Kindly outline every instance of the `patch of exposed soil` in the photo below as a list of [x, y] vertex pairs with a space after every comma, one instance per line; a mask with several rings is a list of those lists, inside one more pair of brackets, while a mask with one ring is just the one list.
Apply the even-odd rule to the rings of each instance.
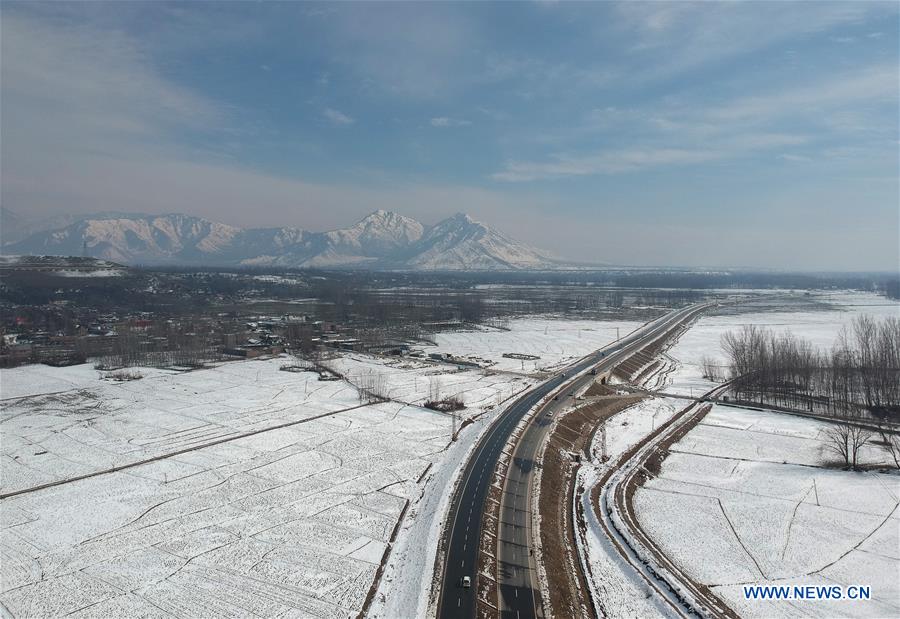
[[585, 397], [614, 395], [616, 390], [615, 387], [607, 384], [602, 384], [594, 381], [584, 394]]
[[585, 457], [595, 432], [601, 422], [639, 401], [641, 396], [630, 395], [626, 396], [611, 396], [576, 409], [560, 418], [549, 438], [543, 458], [543, 467], [539, 495], [539, 506], [542, 522], [540, 533], [543, 560], [548, 580], [550, 613], [556, 617], [594, 617], [593, 607], [585, 601], [590, 598], [573, 542], [575, 533], [571, 507], [574, 489], [574, 475], [577, 457]]

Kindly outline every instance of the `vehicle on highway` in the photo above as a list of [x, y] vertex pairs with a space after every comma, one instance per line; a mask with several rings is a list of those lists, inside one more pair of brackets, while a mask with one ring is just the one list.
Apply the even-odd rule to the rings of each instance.
[[464, 588], [470, 588], [471, 586], [471, 580], [470, 576], [464, 576], [461, 581], [461, 586]]

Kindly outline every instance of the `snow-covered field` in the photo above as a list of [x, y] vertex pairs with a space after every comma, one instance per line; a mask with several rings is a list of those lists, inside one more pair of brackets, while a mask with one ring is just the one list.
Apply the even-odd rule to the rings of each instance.
[[[511, 320], [508, 325], [509, 331], [487, 328], [475, 330], [442, 332], [433, 337], [437, 345], [424, 347], [425, 353], [446, 353], [462, 357], [475, 357], [495, 363], [490, 368], [500, 370], [527, 373], [556, 369], [615, 341], [617, 336], [623, 337], [644, 323], [633, 321], [607, 321], [603, 322], [536, 317]], [[522, 360], [503, 357], [504, 352], [538, 356], [539, 360]]]
[[682, 336], [668, 354], [679, 362], [679, 366], [669, 377], [670, 384], [664, 387], [665, 392], [698, 395], [715, 387], [715, 383], [703, 378], [702, 359], [707, 356], [723, 367], [727, 364], [726, 356], [721, 346], [721, 338], [726, 332], [739, 330], [745, 325], [752, 324], [778, 332], [791, 331], [794, 335], [811, 341], [814, 346], [824, 349], [831, 348], [844, 325], [849, 329], [854, 317], [865, 314], [877, 318], [900, 317], [900, 303], [873, 294], [849, 292], [848, 291], [814, 295], [813, 299], [833, 306], [826, 309], [810, 311], [803, 307], [809, 300], [801, 296], [797, 297], [796, 309], [790, 302], [783, 303], [778, 311], [752, 311], [747, 313], [719, 315], [704, 315]]
[[[900, 474], [847, 472], [822, 466], [835, 458], [824, 449], [823, 433], [829, 424], [777, 414], [716, 405], [703, 422], [672, 447], [660, 474], [635, 494], [635, 511], [648, 534], [695, 579], [709, 586], [743, 617], [836, 616], [881, 617], [900, 616]], [[752, 584], [807, 585], [870, 585], [872, 597], [870, 601], [745, 601], [742, 586]], [[866, 447], [863, 462], [888, 464], [890, 456], [877, 446]]]
[[[61, 376], [51, 386], [70, 385], [65, 393], [3, 401], [3, 493], [92, 472], [100, 475], [2, 499], [2, 602], [16, 617], [79, 616], [352, 616], [359, 612], [403, 507], [422, 492], [417, 480], [433, 462], [442, 459], [452, 424], [446, 415], [395, 402], [359, 407], [355, 391], [344, 382], [318, 382], [314, 374], [279, 372], [283, 359], [227, 363], [215, 368], [180, 374], [146, 370], [144, 379], [121, 383], [102, 381], [86, 366], [49, 370]], [[33, 366], [2, 372], [4, 394], [39, 391], [47, 368]], [[116, 472], [103, 470], [173, 453], [183, 452]]]
[[358, 405], [355, 389], [343, 382], [319, 382], [315, 373], [300, 374], [278, 371], [284, 359], [225, 363], [211, 369], [182, 373], [141, 368], [144, 379], [122, 382], [104, 380], [89, 364], [62, 368], [31, 366], [1, 371], [3, 409], [0, 418], [3, 435], [0, 490], [4, 493], [127, 464], [286, 423], [295, 422]]

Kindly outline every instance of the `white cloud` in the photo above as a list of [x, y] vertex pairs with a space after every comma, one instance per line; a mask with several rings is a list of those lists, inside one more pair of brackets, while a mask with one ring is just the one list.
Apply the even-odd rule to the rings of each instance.
[[803, 163], [812, 161], [811, 158], [806, 156], [788, 153], [782, 153], [777, 156], [777, 158], [786, 161], [794, 163]]
[[434, 127], [457, 127], [468, 126], [472, 124], [471, 121], [463, 119], [458, 119], [447, 117], [435, 117], [430, 120], [430, 124]]
[[323, 114], [327, 120], [336, 125], [343, 126], [352, 125], [355, 121], [355, 119], [333, 108], [324, 108]]
[[651, 168], [690, 165], [737, 158], [754, 152], [799, 145], [807, 142], [808, 138], [801, 135], [774, 133], [759, 133], [722, 137], [706, 140], [707, 146], [703, 148], [687, 148], [667, 146], [662, 144], [628, 148], [613, 148], [604, 152], [588, 154], [556, 153], [544, 161], [508, 161], [502, 170], [489, 176], [494, 180], [508, 182], [523, 182], [567, 177], [620, 174]]
[[584, 156], [568, 154], [555, 154], [548, 162], [508, 162], [502, 171], [492, 174], [491, 178], [498, 181], [519, 182], [577, 176], [584, 176], [602, 174], [617, 174], [645, 168], [666, 165], [681, 165], [705, 162], [720, 158], [721, 154], [715, 151], [668, 148], [657, 148], [653, 149], [629, 149]]
[[497, 109], [485, 106], [479, 106], [477, 109], [480, 113], [492, 120], [497, 121], [508, 121], [511, 116], [507, 111]]
[[[674, 103], [622, 109], [610, 106], [591, 110], [583, 123], [554, 132], [536, 134], [532, 141], [554, 145], [555, 153], [542, 160], [511, 160], [489, 177], [497, 181], [520, 182], [578, 176], [618, 174], [646, 168], [686, 165], [725, 160], [841, 136], [859, 136], [866, 140], [881, 140], [896, 133], [897, 122], [883, 126], [860, 120], [855, 112], [861, 105], [890, 107], [895, 113], [898, 101], [896, 65], [875, 65], [863, 70], [834, 74], [828, 80], [803, 83], [768, 93], [736, 97], [729, 101], [712, 103], [684, 100]], [[589, 152], [570, 152], [566, 144], [583, 142], [585, 136], [604, 136], [609, 146]], [[819, 132], [810, 132], [809, 123], [819, 124]], [[798, 120], [805, 129], [784, 130], [784, 127], [797, 127]]]
[[896, 10], [890, 3], [858, 2], [808, 3], [800, 2], [741, 3], [734, 2], [623, 2], [615, 5], [618, 13], [617, 26], [634, 41], [632, 51], [639, 57], [649, 52], [655, 59], [652, 69], [642, 72], [638, 79], [653, 80], [674, 75], [709, 63], [720, 63], [726, 58], [749, 54], [783, 42], [861, 22], [870, 14], [892, 12]]
[[859, 102], [896, 102], [898, 97], [897, 85], [898, 66], [893, 64], [875, 66], [849, 73], [835, 75], [826, 81], [819, 80], [785, 89], [775, 93], [738, 98], [727, 104], [715, 107], [707, 107], [705, 112], [710, 118], [720, 121], [769, 121], [776, 118], [834, 110]]

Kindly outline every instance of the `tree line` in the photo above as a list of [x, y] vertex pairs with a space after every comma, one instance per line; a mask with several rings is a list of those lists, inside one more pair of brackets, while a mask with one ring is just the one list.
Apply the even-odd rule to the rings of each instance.
[[900, 423], [900, 318], [890, 317], [879, 321], [869, 316], [859, 316], [853, 320], [849, 328], [843, 328], [834, 347], [826, 351], [819, 350], [808, 341], [789, 332], [779, 333], [753, 325], [746, 325], [740, 331], [724, 333], [721, 345], [729, 360], [730, 377], [733, 381], [732, 392], [737, 399], [826, 413], [844, 417], [871, 417]]

